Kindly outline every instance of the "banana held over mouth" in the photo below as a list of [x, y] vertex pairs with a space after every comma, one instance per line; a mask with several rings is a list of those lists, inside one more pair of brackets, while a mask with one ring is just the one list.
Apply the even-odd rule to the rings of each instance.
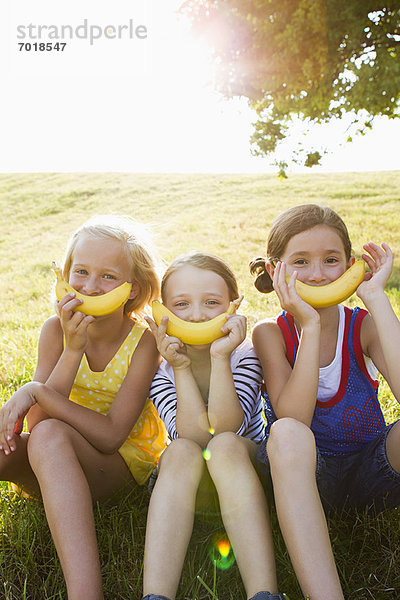
[[315, 308], [323, 308], [339, 304], [351, 296], [363, 280], [365, 272], [365, 264], [363, 260], [357, 260], [350, 268], [346, 270], [344, 274], [336, 280], [324, 286], [311, 286], [296, 280], [296, 290], [299, 296], [306, 302]]
[[82, 294], [77, 291], [68, 283], [63, 278], [61, 270], [53, 261], [52, 267], [57, 277], [55, 292], [59, 301], [69, 293], [74, 293], [76, 297], [83, 302], [75, 309], [87, 315], [96, 316], [104, 316], [112, 313], [125, 303], [128, 300], [132, 285], [131, 283], [126, 282], [104, 294], [96, 296], [90, 296]]
[[244, 296], [240, 296], [239, 298], [231, 302], [227, 311], [208, 321], [195, 323], [183, 320], [174, 314], [160, 302], [156, 300], [152, 302], [152, 312], [154, 320], [158, 326], [164, 316], [168, 316], [167, 335], [176, 337], [186, 344], [197, 345], [209, 344], [221, 337], [225, 335], [221, 330], [222, 326], [226, 323], [226, 319], [227, 315], [232, 315], [238, 308]]

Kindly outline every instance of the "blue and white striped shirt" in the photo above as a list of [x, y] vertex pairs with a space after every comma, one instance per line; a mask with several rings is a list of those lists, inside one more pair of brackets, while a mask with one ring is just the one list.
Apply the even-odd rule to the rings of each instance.
[[[261, 396], [262, 368], [249, 339], [245, 339], [231, 354], [230, 361], [235, 389], [244, 413], [243, 421], [236, 434], [249, 438], [258, 443], [263, 439], [264, 422], [262, 416], [262, 400]], [[153, 379], [150, 391], [150, 398], [153, 402], [161, 418], [164, 422], [169, 435], [172, 440], [178, 437], [175, 424], [177, 401], [173, 369], [169, 363], [164, 360]]]

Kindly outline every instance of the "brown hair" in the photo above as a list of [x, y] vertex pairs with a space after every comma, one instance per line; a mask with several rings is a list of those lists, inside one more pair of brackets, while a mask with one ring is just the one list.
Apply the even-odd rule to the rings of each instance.
[[195, 251], [184, 255], [178, 256], [169, 266], [165, 272], [161, 284], [161, 295], [163, 302], [165, 302], [166, 286], [167, 281], [170, 276], [181, 267], [188, 265], [202, 269], [211, 271], [219, 275], [225, 282], [228, 288], [230, 301], [237, 299], [239, 295], [237, 282], [235, 276], [229, 266], [220, 258], [214, 255], [197, 251]]
[[343, 243], [346, 259], [350, 260], [352, 253], [351, 243], [346, 225], [336, 212], [331, 209], [331, 208], [314, 204], [306, 204], [290, 208], [279, 215], [272, 223], [267, 242], [267, 259], [259, 257], [252, 260], [249, 265], [250, 273], [255, 276], [254, 286], [262, 293], [267, 293], [273, 290], [272, 281], [266, 269], [266, 262], [274, 263], [273, 261], [279, 260], [284, 252], [290, 239], [294, 236], [318, 225], [325, 225], [330, 227], [336, 231]]
[[114, 215], [96, 215], [85, 223], [74, 233], [69, 242], [64, 260], [63, 275], [64, 279], [68, 282], [73, 257], [73, 253], [79, 239], [83, 236], [90, 236], [100, 239], [112, 239], [119, 240], [125, 252], [131, 268], [131, 281], [138, 283], [140, 289], [136, 297], [127, 301], [124, 307], [124, 312], [129, 315], [133, 314], [141, 318], [147, 313], [146, 309], [154, 299], [158, 299], [160, 295], [159, 266], [160, 260], [145, 226], [128, 216]]

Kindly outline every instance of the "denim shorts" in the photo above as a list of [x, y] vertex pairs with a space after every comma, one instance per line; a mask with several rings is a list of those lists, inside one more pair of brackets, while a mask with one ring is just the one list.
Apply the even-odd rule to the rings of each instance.
[[[388, 460], [386, 452], [386, 439], [389, 432], [395, 423], [391, 423], [359, 452], [341, 456], [333, 456], [321, 453], [317, 448], [317, 459], [316, 476], [317, 484], [323, 506], [326, 513], [336, 510], [362, 510], [373, 507], [376, 512], [380, 512], [400, 506], [400, 474], [393, 469]], [[269, 463], [266, 450], [266, 444], [262, 443], [259, 448], [257, 459], [263, 465], [262, 469], [269, 471]]]
[[377, 513], [400, 506], [400, 474], [393, 469], [388, 460], [386, 452], [386, 439], [389, 432], [395, 423], [391, 423], [360, 451], [347, 456], [332, 456], [323, 454], [317, 450], [317, 460], [316, 479], [322, 503], [326, 512], [335, 509], [340, 510], [364, 509], [373, 507]]

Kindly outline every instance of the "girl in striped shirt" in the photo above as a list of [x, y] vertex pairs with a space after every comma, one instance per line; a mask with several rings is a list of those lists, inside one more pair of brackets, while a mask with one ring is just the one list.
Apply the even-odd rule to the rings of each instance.
[[[174, 599], [176, 594], [184, 559], [192, 532], [196, 504], [212, 482], [215, 487], [225, 528], [233, 548], [248, 597], [257, 600], [285, 598], [277, 592], [274, 556], [265, 496], [254, 466], [263, 428], [260, 388], [262, 377], [260, 364], [246, 335], [246, 318], [235, 314], [228, 317], [221, 331], [226, 335], [209, 344], [198, 346], [183, 344], [178, 338], [167, 335], [167, 318], [163, 318], [158, 328], [152, 320], [148, 321], [164, 360], [153, 380], [150, 396], [166, 426], [172, 441], [162, 455], [159, 465], [159, 475], [150, 501], [146, 535], [144, 572], [144, 600]], [[229, 267], [220, 259], [212, 255], [197, 252], [177, 258], [167, 270], [162, 281], [161, 295], [165, 306], [183, 320], [194, 322], [207, 321], [225, 312], [230, 302], [238, 297], [237, 283]]]

